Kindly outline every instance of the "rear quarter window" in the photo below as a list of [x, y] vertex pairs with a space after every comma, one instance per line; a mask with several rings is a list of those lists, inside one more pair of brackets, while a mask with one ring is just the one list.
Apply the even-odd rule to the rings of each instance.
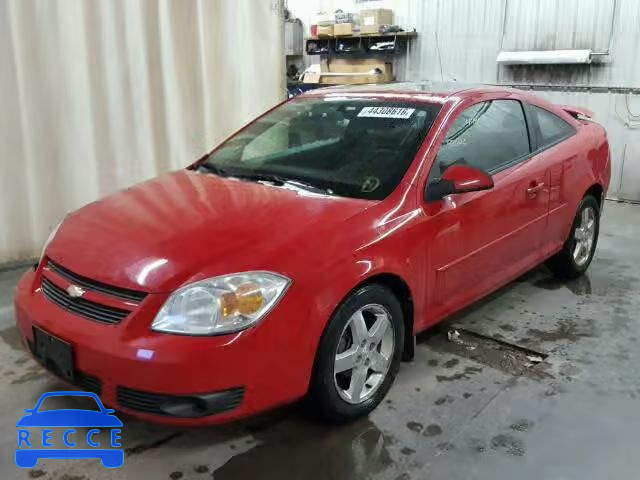
[[547, 148], [575, 134], [576, 130], [572, 125], [553, 113], [543, 108], [532, 105], [529, 105], [529, 113], [532, 117], [533, 122], [536, 127], [537, 149]]

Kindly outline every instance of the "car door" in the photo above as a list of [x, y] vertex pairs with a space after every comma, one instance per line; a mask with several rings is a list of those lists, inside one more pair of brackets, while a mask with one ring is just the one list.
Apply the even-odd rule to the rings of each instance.
[[540, 261], [543, 233], [546, 226], [548, 203], [548, 171], [544, 161], [532, 155], [527, 122], [521, 102], [513, 99], [494, 99], [477, 103], [463, 109], [448, 131], [444, 140], [440, 146], [429, 175], [430, 180], [437, 178], [451, 165], [464, 164], [483, 169], [494, 179], [494, 188], [486, 191], [450, 195], [440, 200], [422, 204], [428, 220], [424, 224], [428, 264], [427, 294], [430, 318], [434, 321], [484, 295]]

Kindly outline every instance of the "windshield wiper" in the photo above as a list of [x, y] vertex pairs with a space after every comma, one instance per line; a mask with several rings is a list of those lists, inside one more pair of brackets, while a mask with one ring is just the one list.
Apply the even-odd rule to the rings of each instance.
[[274, 174], [269, 174], [253, 172], [251, 173], [236, 173], [231, 176], [245, 180], [265, 181], [277, 185], [282, 185], [289, 180]]
[[323, 188], [301, 180], [295, 179], [291, 179], [274, 174], [260, 173], [254, 172], [256, 173], [244, 173], [231, 175], [237, 178], [251, 180], [268, 182], [278, 186], [290, 185], [317, 193], [331, 195], [335, 192], [328, 188]]
[[267, 182], [277, 186], [283, 186], [286, 184], [317, 193], [332, 195], [334, 192], [328, 188], [324, 188], [296, 179], [290, 179], [274, 174], [254, 172], [250, 173], [240, 173], [230, 172], [215, 165], [204, 163], [198, 166], [198, 170], [202, 170], [223, 177], [234, 177], [242, 180], [261, 181]]
[[203, 170], [209, 173], [212, 173], [219, 176], [224, 177], [235, 176], [231, 173], [215, 165], [210, 164], [206, 163], [202, 163], [197, 167], [198, 171]]
[[305, 182], [297, 180], [287, 180], [286, 183], [292, 185], [302, 188], [315, 193], [319, 193], [327, 195], [332, 195], [334, 194], [333, 190], [329, 188], [325, 188]]

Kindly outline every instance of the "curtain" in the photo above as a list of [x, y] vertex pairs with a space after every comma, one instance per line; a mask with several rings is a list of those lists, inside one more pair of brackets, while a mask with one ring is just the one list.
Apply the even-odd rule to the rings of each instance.
[[36, 256], [51, 229], [70, 211], [124, 187], [190, 163], [248, 120], [285, 97], [283, 43], [282, 0], [0, 0], [0, 211], [0, 264]]

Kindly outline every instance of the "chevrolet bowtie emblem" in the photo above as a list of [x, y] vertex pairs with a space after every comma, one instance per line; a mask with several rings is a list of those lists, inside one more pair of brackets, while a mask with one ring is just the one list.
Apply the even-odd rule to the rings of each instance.
[[69, 296], [73, 298], [79, 298], [83, 296], [86, 292], [84, 289], [76, 285], [71, 284], [67, 287], [66, 291]]

